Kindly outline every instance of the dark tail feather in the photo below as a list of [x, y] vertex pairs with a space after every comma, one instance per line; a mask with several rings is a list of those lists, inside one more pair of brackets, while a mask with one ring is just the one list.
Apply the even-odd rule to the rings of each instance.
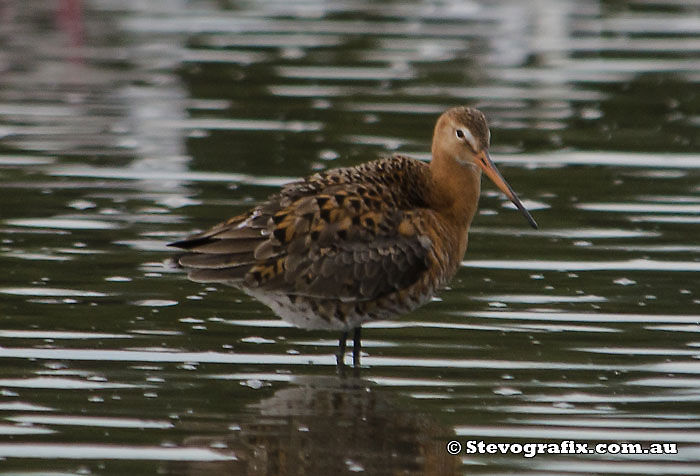
[[179, 264], [186, 268], [205, 269], [221, 269], [242, 266], [251, 266], [255, 260], [252, 252], [247, 253], [223, 254], [202, 254], [196, 253], [186, 254], [179, 257]]
[[205, 283], [219, 282], [228, 284], [241, 281], [243, 280], [249, 268], [248, 264], [221, 269], [199, 269], [191, 270], [188, 274], [188, 278], [194, 282]]
[[199, 245], [204, 244], [211, 241], [211, 237], [207, 236], [197, 238], [197, 237], [192, 238], [188, 238], [167, 244], [167, 246], [172, 247], [184, 249], [190, 249]]
[[255, 249], [259, 246], [262, 241], [261, 239], [212, 239], [208, 242], [194, 246], [189, 246], [189, 250], [197, 253], [212, 254], [226, 254], [249, 253], [253, 253]]

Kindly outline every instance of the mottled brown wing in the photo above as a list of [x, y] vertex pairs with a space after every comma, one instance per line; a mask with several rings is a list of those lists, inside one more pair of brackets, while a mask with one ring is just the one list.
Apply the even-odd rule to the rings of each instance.
[[345, 301], [355, 301], [372, 300], [408, 287], [418, 281], [427, 270], [427, 250], [420, 241], [405, 238], [395, 239], [378, 238], [369, 243], [345, 243], [330, 251], [324, 256], [310, 256], [310, 263], [296, 279], [294, 283], [297, 294], [309, 296], [326, 297], [333, 296]]
[[421, 166], [401, 157], [368, 164], [382, 173], [368, 174], [366, 168], [359, 173], [357, 168], [337, 169], [288, 186], [266, 203], [245, 214], [235, 217], [209, 230], [172, 245], [193, 251], [178, 260], [188, 270], [190, 278], [199, 282], [223, 282], [247, 289], [274, 293], [346, 300], [370, 300], [408, 286], [417, 280], [428, 267], [428, 255], [432, 245], [426, 233], [423, 214], [427, 213], [414, 198], [396, 191], [412, 189], [396, 182], [410, 180], [414, 168], [420, 172]]
[[346, 301], [371, 300], [407, 287], [417, 281], [428, 268], [428, 259], [431, 243], [427, 237], [418, 233], [416, 227], [407, 224], [415, 220], [415, 213], [396, 211], [389, 213], [369, 212], [362, 214], [345, 215], [336, 211], [337, 220], [327, 222], [321, 219], [319, 228], [312, 226], [310, 234], [289, 245], [290, 250], [279, 270], [275, 269], [268, 280], [263, 272], [262, 279], [252, 281], [255, 286], [269, 291], [309, 297], [338, 299]]

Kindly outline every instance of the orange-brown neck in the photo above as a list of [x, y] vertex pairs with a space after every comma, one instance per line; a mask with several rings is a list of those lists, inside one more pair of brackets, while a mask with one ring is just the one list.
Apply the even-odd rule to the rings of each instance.
[[481, 171], [477, 166], [461, 164], [447, 153], [437, 147], [433, 146], [433, 157], [430, 164], [431, 176], [431, 192], [428, 199], [429, 205], [444, 217], [447, 221], [466, 233], [477, 210], [480, 193]]
[[460, 164], [446, 153], [444, 154], [434, 148], [432, 160], [429, 167], [428, 182], [428, 192], [425, 198], [429, 207], [436, 212], [436, 221], [433, 225], [436, 233], [431, 237], [438, 251], [437, 255], [438, 266], [444, 279], [448, 279], [455, 274], [463, 257], [467, 247], [469, 227], [475, 214], [478, 204], [480, 189], [480, 170], [475, 167]]

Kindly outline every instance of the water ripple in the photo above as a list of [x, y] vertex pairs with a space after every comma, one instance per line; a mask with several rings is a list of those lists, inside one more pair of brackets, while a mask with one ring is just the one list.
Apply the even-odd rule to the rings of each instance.
[[104, 297], [109, 295], [107, 294], [99, 292], [82, 290], [41, 287], [5, 287], [0, 289], [0, 293], [5, 294], [23, 296], [36, 296], [59, 297]]
[[97, 445], [86, 443], [60, 444], [43, 443], [6, 443], [0, 445], [0, 457], [9, 458], [63, 459], [90, 460], [97, 459], [101, 460], [182, 461], [222, 461], [237, 460], [233, 454], [227, 455], [215, 450], [203, 448], [189, 448], [148, 446], [110, 445]]
[[[256, 354], [234, 353], [226, 354], [214, 352], [173, 352], [164, 350], [154, 351], [121, 350], [64, 349], [8, 348], [0, 348], [0, 358], [23, 358], [71, 360], [164, 362], [189, 363], [193, 362], [204, 363], [248, 364], [269, 365], [273, 364], [294, 365], [336, 365], [335, 357], [331, 355], [316, 355]], [[418, 368], [530, 369], [537, 370], [557, 369], [580, 370], [621, 370], [624, 366], [535, 361], [510, 361], [463, 359], [437, 359], [415, 358], [410, 360], [412, 366]], [[75, 385], [77, 389], [94, 384], [99, 388], [102, 384], [90, 382], [66, 381], [62, 379], [10, 380], [0, 380], [0, 385], [26, 386], [47, 385], [51, 388], [61, 388], [61, 385]], [[371, 356], [363, 360], [372, 367], [385, 367], [404, 366], [407, 360], [400, 358]]]
[[5, 223], [15, 226], [23, 227], [46, 228], [52, 228], [72, 230], [106, 230], [119, 228], [118, 224], [101, 220], [79, 219], [55, 218], [42, 218], [38, 219], [28, 218], [23, 219], [15, 219], [5, 220]]
[[8, 418], [8, 420], [23, 424], [32, 424], [70, 426], [79, 426], [109, 428], [129, 428], [152, 429], [169, 429], [175, 426], [170, 422], [164, 421], [146, 420], [130, 418], [83, 417], [72, 415], [61, 416], [55, 415], [20, 415]]
[[610, 270], [643, 271], [690, 272], [700, 271], [700, 262], [678, 261], [661, 261], [645, 259], [635, 259], [619, 261], [557, 261], [535, 260], [466, 260], [461, 263], [461, 267], [473, 268], [506, 269], [564, 271], [593, 271]]

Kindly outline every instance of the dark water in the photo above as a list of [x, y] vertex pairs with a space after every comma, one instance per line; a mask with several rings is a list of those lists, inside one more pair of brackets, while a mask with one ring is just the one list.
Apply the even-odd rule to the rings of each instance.
[[[0, 183], [0, 475], [416, 474], [545, 475], [636, 474], [700, 474], [700, 245], [700, 3], [677, 0], [597, 1], [254, 2], [16, 1], [0, 2]], [[486, 183], [468, 252], [458, 276], [435, 302], [399, 320], [366, 326], [361, 377], [338, 379], [334, 365], [335, 334], [289, 328], [262, 305], [233, 290], [191, 283], [162, 263], [171, 254], [164, 244], [242, 211], [290, 179], [330, 167], [351, 165], [396, 151], [427, 158], [433, 122], [445, 108], [460, 104], [478, 105], [492, 121], [492, 155], [541, 226], [534, 232], [492, 185]], [[677, 454], [472, 454], [448, 455], [449, 440], [495, 443], [675, 443]]]

